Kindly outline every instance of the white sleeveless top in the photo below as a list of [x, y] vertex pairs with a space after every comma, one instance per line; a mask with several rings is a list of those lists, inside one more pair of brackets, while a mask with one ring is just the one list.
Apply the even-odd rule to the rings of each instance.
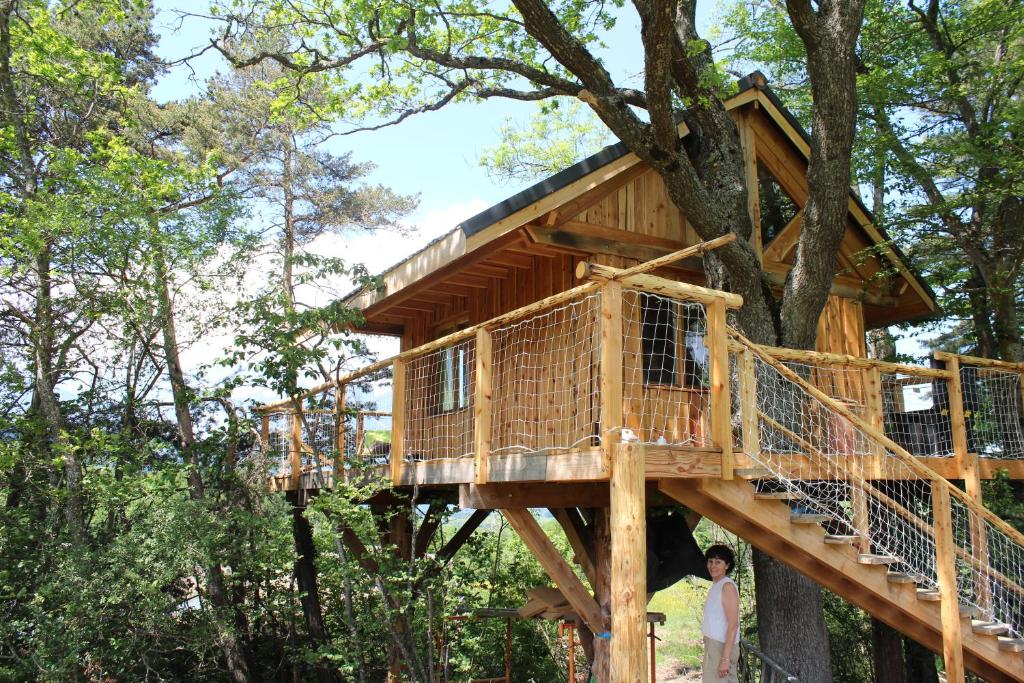
[[[728, 624], [722, 602], [722, 589], [728, 583], [737, 586], [729, 577], [723, 577], [720, 581], [713, 583], [709, 591], [704, 607], [702, 626], [702, 635], [719, 642], [725, 642], [728, 628]], [[739, 642], [739, 629], [737, 625], [734, 643]]]

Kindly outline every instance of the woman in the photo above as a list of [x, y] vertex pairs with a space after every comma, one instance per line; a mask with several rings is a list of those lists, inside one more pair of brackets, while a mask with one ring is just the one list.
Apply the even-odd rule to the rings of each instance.
[[732, 570], [735, 562], [734, 553], [726, 546], [717, 544], [709, 547], [705, 554], [707, 568], [713, 582], [705, 602], [702, 626], [704, 653], [702, 676], [703, 683], [737, 683], [738, 642], [739, 600], [737, 585], [727, 576]]

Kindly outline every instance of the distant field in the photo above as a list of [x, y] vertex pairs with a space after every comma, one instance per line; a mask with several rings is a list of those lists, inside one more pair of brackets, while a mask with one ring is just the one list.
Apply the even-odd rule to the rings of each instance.
[[648, 606], [648, 611], [665, 613], [667, 620], [665, 626], [656, 626], [657, 644], [657, 658], [659, 673], [658, 681], [674, 680], [687, 673], [699, 672], [702, 658], [701, 620], [704, 602], [710, 583], [697, 579], [685, 579], [668, 588], [655, 594]]

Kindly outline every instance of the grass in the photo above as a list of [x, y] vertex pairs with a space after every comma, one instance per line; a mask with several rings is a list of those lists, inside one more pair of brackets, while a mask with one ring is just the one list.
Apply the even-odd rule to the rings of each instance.
[[709, 584], [703, 581], [687, 578], [668, 588], [655, 594], [648, 606], [648, 611], [665, 613], [666, 625], [657, 627], [657, 661], [659, 665], [672, 665], [673, 669], [700, 670], [703, 650], [702, 646], [701, 623], [703, 607]]

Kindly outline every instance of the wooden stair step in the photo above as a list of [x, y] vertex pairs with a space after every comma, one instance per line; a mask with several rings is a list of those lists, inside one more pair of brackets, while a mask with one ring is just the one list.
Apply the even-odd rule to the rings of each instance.
[[968, 618], [972, 620], [972, 622], [981, 616], [981, 609], [975, 606], [968, 604], [960, 604], [959, 609], [961, 618]]
[[746, 479], [758, 479], [770, 476], [771, 472], [767, 468], [761, 467], [748, 467], [744, 468], [734, 468], [733, 472], [734, 476]]
[[790, 522], [797, 524], [819, 524], [832, 519], [829, 515], [813, 513], [797, 513], [795, 512], [790, 514]]
[[932, 602], [937, 602], [941, 601], [941, 596], [938, 590], [934, 589], [919, 588], [917, 592], [917, 598], [920, 600]]
[[769, 492], [759, 492], [755, 493], [754, 498], [762, 500], [799, 500], [805, 498], [802, 494], [790, 491], [771, 491]]
[[857, 556], [858, 563], [866, 565], [888, 565], [897, 562], [897, 557], [866, 553], [862, 553]]
[[1009, 632], [1010, 628], [1008, 624], [997, 622], [992, 622], [972, 620], [971, 628], [973, 632], [984, 635], [997, 636], [1004, 635]]
[[887, 581], [891, 583], [902, 584], [916, 584], [917, 582], [914, 576], [901, 572], [895, 572], [889, 571], [886, 576]]
[[854, 544], [859, 540], [859, 536], [853, 535], [831, 534], [826, 534], [823, 541], [827, 544], [839, 545], [846, 544]]
[[1020, 652], [1024, 651], [1024, 639], [1008, 637], [1006, 636], [998, 636], [998, 647], [1001, 651], [1012, 652]]

